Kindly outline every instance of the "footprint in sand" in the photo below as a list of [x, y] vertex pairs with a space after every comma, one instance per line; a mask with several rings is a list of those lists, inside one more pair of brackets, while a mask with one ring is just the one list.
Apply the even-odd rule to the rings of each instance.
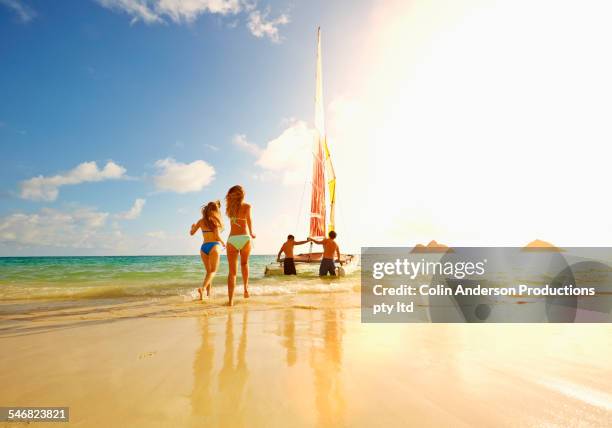
[[145, 352], [140, 354], [138, 358], [140, 360], [147, 358], [153, 357], [156, 353], [156, 351], [151, 351], [153, 352]]

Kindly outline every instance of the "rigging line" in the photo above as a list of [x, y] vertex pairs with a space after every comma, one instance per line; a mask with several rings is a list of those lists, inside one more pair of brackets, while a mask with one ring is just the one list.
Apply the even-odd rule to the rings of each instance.
[[341, 207], [336, 198], [336, 204], [339, 209], [338, 208], [337, 213], [339, 210], [341, 219], [343, 229], [346, 230], [346, 222], [344, 212], [344, 203], [341, 203]]
[[308, 181], [307, 177], [304, 181], [303, 189], [300, 201], [300, 207], [298, 213], [298, 215], [296, 221], [296, 225], [294, 231], [295, 234], [297, 234], [299, 223], [300, 218], [303, 205], [303, 199], [305, 192], [306, 185]]

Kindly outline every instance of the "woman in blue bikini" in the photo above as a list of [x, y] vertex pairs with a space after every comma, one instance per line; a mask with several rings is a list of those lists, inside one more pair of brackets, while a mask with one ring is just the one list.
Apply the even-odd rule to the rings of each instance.
[[253, 231], [251, 213], [251, 206], [244, 202], [245, 193], [241, 186], [237, 185], [230, 188], [226, 196], [226, 213], [230, 220], [231, 226], [230, 234], [227, 240], [227, 255], [229, 267], [228, 282], [228, 287], [229, 305], [233, 306], [233, 297], [236, 280], [238, 255], [240, 256], [242, 277], [244, 286], [244, 297], [249, 298], [248, 288], [249, 270], [248, 260], [251, 249], [251, 239], [255, 238]]
[[202, 232], [204, 241], [200, 249], [200, 255], [206, 270], [206, 275], [203, 282], [203, 286], [198, 289], [200, 300], [203, 300], [203, 290], [206, 289], [207, 296], [210, 296], [211, 284], [219, 265], [220, 258], [221, 246], [226, 247], [219, 234], [223, 228], [220, 209], [221, 205], [219, 201], [209, 203], [202, 207], [202, 217], [197, 223], [192, 224], [190, 234], [193, 236], [200, 228]]

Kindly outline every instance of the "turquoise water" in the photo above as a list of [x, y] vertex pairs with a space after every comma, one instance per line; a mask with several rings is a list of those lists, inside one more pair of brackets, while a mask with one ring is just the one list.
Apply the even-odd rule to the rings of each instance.
[[[194, 290], [201, 285], [205, 271], [199, 256], [123, 256], [101, 257], [16, 257], [0, 258], [0, 299], [7, 300], [19, 299], [78, 298], [126, 297], [147, 296], [193, 296]], [[274, 260], [274, 256], [258, 256], [250, 256], [250, 291], [252, 295], [286, 294], [304, 292], [328, 291], [330, 284], [313, 277], [288, 278], [284, 277], [264, 277], [265, 266]], [[227, 259], [222, 255], [221, 264], [213, 285], [221, 293], [225, 292], [228, 270]], [[240, 271], [237, 280], [241, 284]]]

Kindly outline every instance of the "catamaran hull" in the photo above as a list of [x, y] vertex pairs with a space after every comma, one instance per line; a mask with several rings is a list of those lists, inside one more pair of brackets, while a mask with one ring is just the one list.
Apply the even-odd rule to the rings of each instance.
[[[312, 253], [310, 254], [301, 254], [295, 257], [294, 260], [297, 274], [301, 276], [318, 276], [321, 257], [322, 253]], [[358, 257], [354, 255], [341, 255], [342, 265], [336, 262], [337, 275], [341, 277], [355, 272], [358, 268]], [[268, 264], [265, 268], [265, 276], [284, 276], [284, 270], [283, 261]]]

